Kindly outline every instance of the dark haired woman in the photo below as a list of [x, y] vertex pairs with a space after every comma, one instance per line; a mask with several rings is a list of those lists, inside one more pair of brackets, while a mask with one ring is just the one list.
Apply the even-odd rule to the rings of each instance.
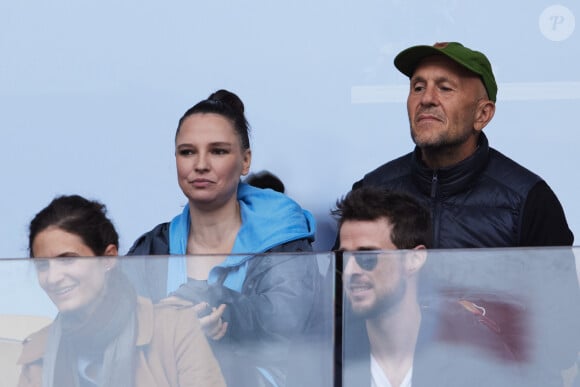
[[[307, 325], [319, 284], [319, 274], [316, 262], [312, 257], [285, 256], [267, 257], [255, 253], [312, 251], [311, 244], [315, 231], [315, 223], [311, 214], [285, 195], [274, 191], [256, 188], [240, 182], [240, 177], [249, 173], [251, 159], [248, 124], [244, 114], [244, 105], [236, 95], [226, 90], [219, 90], [186, 111], [179, 121], [175, 138], [175, 149], [178, 183], [188, 201], [182, 213], [168, 223], [162, 223], [138, 239], [130, 250], [129, 255], [178, 255], [165, 260], [148, 258], [127, 262], [133, 266], [126, 270], [133, 278], [140, 292], [154, 299], [172, 295], [196, 304], [202, 327], [209, 337], [228, 384], [243, 384], [242, 367], [230, 367], [227, 358], [234, 351], [239, 352], [248, 347], [273, 349], [276, 343], [288, 342], [292, 335], [301, 333]], [[263, 383], [283, 385], [284, 376], [258, 359], [255, 369]], [[265, 357], [271, 362], [277, 359], [274, 351]], [[232, 362], [239, 364], [239, 358]]]
[[[35, 216], [30, 225], [29, 243], [30, 255], [34, 260], [40, 285], [58, 309], [58, 314], [52, 324], [29, 337], [25, 342], [19, 362], [23, 366], [18, 386], [116, 387], [135, 386], [224, 386], [223, 376], [199, 325], [191, 322], [195, 317], [194, 309], [168, 303], [153, 306], [149, 300], [138, 297], [126, 278], [117, 267], [118, 236], [102, 204], [75, 195], [58, 197]], [[99, 256], [91, 259], [79, 258]]]

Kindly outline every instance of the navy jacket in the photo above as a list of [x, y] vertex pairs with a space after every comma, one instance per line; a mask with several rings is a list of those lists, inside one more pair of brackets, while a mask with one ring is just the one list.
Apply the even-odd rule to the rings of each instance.
[[546, 183], [538, 176], [489, 146], [485, 134], [481, 132], [478, 149], [472, 156], [451, 167], [435, 170], [428, 168], [421, 160], [421, 151], [417, 146], [413, 152], [385, 164], [366, 175], [353, 185], [353, 189], [364, 186], [379, 186], [410, 193], [430, 209], [432, 216], [435, 248], [509, 247], [524, 246], [544, 246], [573, 245], [573, 235], [569, 228], [560, 202]]

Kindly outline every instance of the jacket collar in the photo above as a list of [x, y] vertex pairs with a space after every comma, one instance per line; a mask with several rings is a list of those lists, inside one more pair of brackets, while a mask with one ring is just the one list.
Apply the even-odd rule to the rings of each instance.
[[412, 160], [413, 181], [420, 191], [429, 196], [437, 196], [448, 197], [469, 188], [479, 176], [486, 166], [489, 158], [489, 146], [487, 138], [481, 131], [478, 142], [478, 147], [474, 154], [462, 161], [450, 167], [439, 169], [432, 169], [426, 166], [422, 160], [420, 148], [416, 147], [412, 155]]

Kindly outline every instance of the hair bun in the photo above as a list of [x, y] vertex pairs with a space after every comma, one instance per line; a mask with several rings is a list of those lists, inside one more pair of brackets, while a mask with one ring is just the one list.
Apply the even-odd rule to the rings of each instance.
[[244, 113], [244, 105], [240, 98], [235, 94], [229, 91], [224, 89], [220, 89], [209, 96], [207, 100], [218, 101], [227, 105], [234, 110], [242, 114]]
[[240, 98], [235, 94], [225, 89], [220, 89], [213, 93], [206, 99], [202, 100], [186, 111], [180, 119], [178, 125], [176, 132], [176, 140], [183, 123], [190, 115], [197, 114], [206, 114], [208, 113], [220, 115], [231, 121], [232, 125], [240, 139], [240, 143], [243, 150], [250, 149], [249, 132], [249, 125], [244, 114], [244, 105]]

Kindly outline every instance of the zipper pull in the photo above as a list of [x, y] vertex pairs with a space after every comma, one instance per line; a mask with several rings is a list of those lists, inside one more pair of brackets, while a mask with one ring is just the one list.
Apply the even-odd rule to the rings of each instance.
[[431, 198], [435, 198], [436, 196], [437, 187], [438, 179], [436, 170], [433, 174], [432, 180], [431, 191]]

